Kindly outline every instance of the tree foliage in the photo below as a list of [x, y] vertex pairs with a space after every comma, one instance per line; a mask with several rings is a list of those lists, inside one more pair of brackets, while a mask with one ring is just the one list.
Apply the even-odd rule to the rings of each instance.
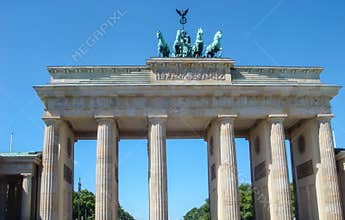
[[252, 192], [251, 185], [247, 183], [242, 183], [244, 184], [240, 184], [239, 188], [240, 200], [240, 213], [241, 219], [246, 220], [248, 220], [253, 219], [254, 215], [252, 201]]
[[[246, 183], [242, 183], [239, 187], [240, 201], [240, 212], [241, 220], [250, 220], [254, 219], [254, 210], [252, 196], [252, 188], [250, 184]], [[187, 212], [185, 216], [182, 218], [185, 220], [209, 220], [210, 210], [209, 200], [207, 199], [205, 203], [199, 208], [194, 208]], [[295, 201], [292, 183], [290, 186], [291, 198], [291, 204], [292, 210], [291, 210], [294, 217], [295, 207]]]
[[119, 207], [119, 216], [120, 220], [135, 220], [133, 217], [120, 206]]
[[[80, 197], [80, 216], [83, 216], [83, 219], [92, 220], [96, 219], [95, 218], [95, 195], [91, 192], [87, 190], [81, 190]], [[73, 195], [73, 218], [76, 219], [78, 218], [78, 192], [74, 192]], [[135, 220], [133, 217], [120, 206], [119, 207], [119, 220]]]
[[209, 215], [210, 211], [209, 200], [207, 199], [203, 205], [199, 208], [194, 208], [192, 209], [184, 216], [184, 220], [208, 220], [210, 219]]
[[[95, 195], [91, 192], [87, 190], [81, 190], [80, 197], [80, 216], [84, 216], [83, 220], [84, 219], [87, 218], [87, 220], [91, 220], [95, 219]], [[74, 192], [73, 195], [73, 219], [77, 219], [78, 217], [78, 192]]]

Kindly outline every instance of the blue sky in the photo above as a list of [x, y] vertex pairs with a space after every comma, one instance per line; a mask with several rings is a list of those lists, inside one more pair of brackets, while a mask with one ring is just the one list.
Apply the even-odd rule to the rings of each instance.
[[[156, 31], [161, 29], [168, 43], [172, 44], [179, 26], [175, 8], [190, 8], [186, 27], [193, 41], [198, 27], [204, 28], [204, 42], [210, 42], [218, 28], [223, 31], [222, 45], [224, 49], [223, 56], [233, 58], [238, 65], [278, 65], [323, 66], [322, 81], [330, 84], [345, 85], [344, 73], [345, 43], [345, 2], [341, 0], [326, 1], [318, 0], [266, 0], [253, 2], [249, 0], [235, 1], [230, 0], [213, 2], [207, 1], [107, 1], [55, 1], [3, 1], [0, 8], [0, 92], [1, 96], [0, 133], [0, 152], [8, 151], [11, 130], [14, 132], [14, 151], [41, 150], [43, 138], [43, 123], [40, 118], [43, 111], [43, 105], [32, 88], [33, 85], [44, 84], [50, 80], [45, 66], [54, 65], [90, 65], [145, 64], [146, 59], [156, 55]], [[179, 220], [192, 206], [199, 206], [207, 196], [206, 145], [202, 140], [169, 140], [167, 144], [168, 160], [169, 215], [171, 220]], [[145, 140], [120, 142], [120, 203], [138, 219], [148, 219], [147, 153]], [[81, 177], [85, 187], [93, 192], [95, 187], [95, 141], [79, 141], [76, 146], [76, 162], [75, 177]], [[345, 97], [344, 90], [332, 101], [333, 112], [337, 116], [332, 120], [338, 147], [345, 147], [345, 117], [343, 113]], [[107, 29], [106, 34], [97, 40], [93, 46], [88, 48], [86, 54], [76, 62], [72, 56], [94, 32], [116, 12], [125, 12], [112, 27]], [[245, 140], [237, 140], [238, 162], [242, 181], [250, 181], [249, 167], [248, 145]]]

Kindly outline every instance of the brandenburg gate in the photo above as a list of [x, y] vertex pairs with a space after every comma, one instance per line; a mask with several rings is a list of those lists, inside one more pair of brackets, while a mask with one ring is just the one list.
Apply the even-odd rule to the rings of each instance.
[[237, 162], [236, 161], [235, 138], [242, 137], [249, 141], [250, 150], [252, 182], [256, 220], [292, 220], [291, 211], [287, 160], [285, 141], [289, 140], [291, 144], [293, 179], [296, 198], [296, 213], [299, 219], [343, 220], [333, 147], [330, 100], [339, 92], [339, 87], [320, 83], [320, 74], [323, 69], [318, 67], [239, 66], [232, 59], [220, 58], [150, 58], [144, 66], [57, 66], [47, 67], [51, 77], [50, 83], [34, 87], [45, 106], [44, 120], [45, 126], [42, 179], [40, 201], [40, 217], [45, 220], [72, 219], [73, 170], [74, 144], [77, 140], [90, 139], [97, 139], [96, 172], [96, 220], [117, 219], [118, 201], [118, 143], [120, 139], [139, 139], [148, 138], [149, 216], [150, 220], [168, 220], [168, 212], [166, 138], [202, 138], [208, 143], [208, 178], [211, 220], [240, 220]]

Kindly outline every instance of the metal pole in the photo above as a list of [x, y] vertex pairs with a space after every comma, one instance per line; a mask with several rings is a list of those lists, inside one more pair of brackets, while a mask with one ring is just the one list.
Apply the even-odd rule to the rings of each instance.
[[80, 201], [81, 203], [80, 199], [81, 187], [81, 180], [79, 177], [78, 186], [78, 220], [80, 220], [80, 214], [81, 216], [80, 209]]
[[10, 141], [10, 152], [12, 152], [13, 144], [13, 132], [11, 132]]

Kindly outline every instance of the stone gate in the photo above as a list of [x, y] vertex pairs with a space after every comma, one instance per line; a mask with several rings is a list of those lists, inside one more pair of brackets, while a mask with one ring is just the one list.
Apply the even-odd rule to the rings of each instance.
[[237, 66], [233, 60], [220, 58], [150, 58], [145, 66], [57, 66], [47, 67], [51, 77], [49, 84], [34, 87], [45, 106], [44, 120], [45, 128], [40, 206], [40, 215], [42, 219], [72, 219], [73, 170], [74, 142], [83, 139], [97, 139], [96, 172], [96, 220], [116, 219], [118, 199], [118, 140], [123, 139], [148, 138], [149, 175], [149, 220], [168, 220], [167, 174], [166, 161], [166, 138], [202, 138], [208, 143], [208, 170], [209, 194], [212, 220], [240, 220], [239, 207], [238, 178], [234, 138], [245, 137], [250, 143], [251, 170], [256, 219], [291, 220], [290, 196], [285, 143], [286, 138], [291, 142], [292, 165], [298, 218], [303, 220], [326, 219], [339, 220], [343, 219], [333, 148], [330, 101], [339, 91], [339, 87], [320, 83], [320, 74], [323, 69], [318, 67], [242, 66]]

